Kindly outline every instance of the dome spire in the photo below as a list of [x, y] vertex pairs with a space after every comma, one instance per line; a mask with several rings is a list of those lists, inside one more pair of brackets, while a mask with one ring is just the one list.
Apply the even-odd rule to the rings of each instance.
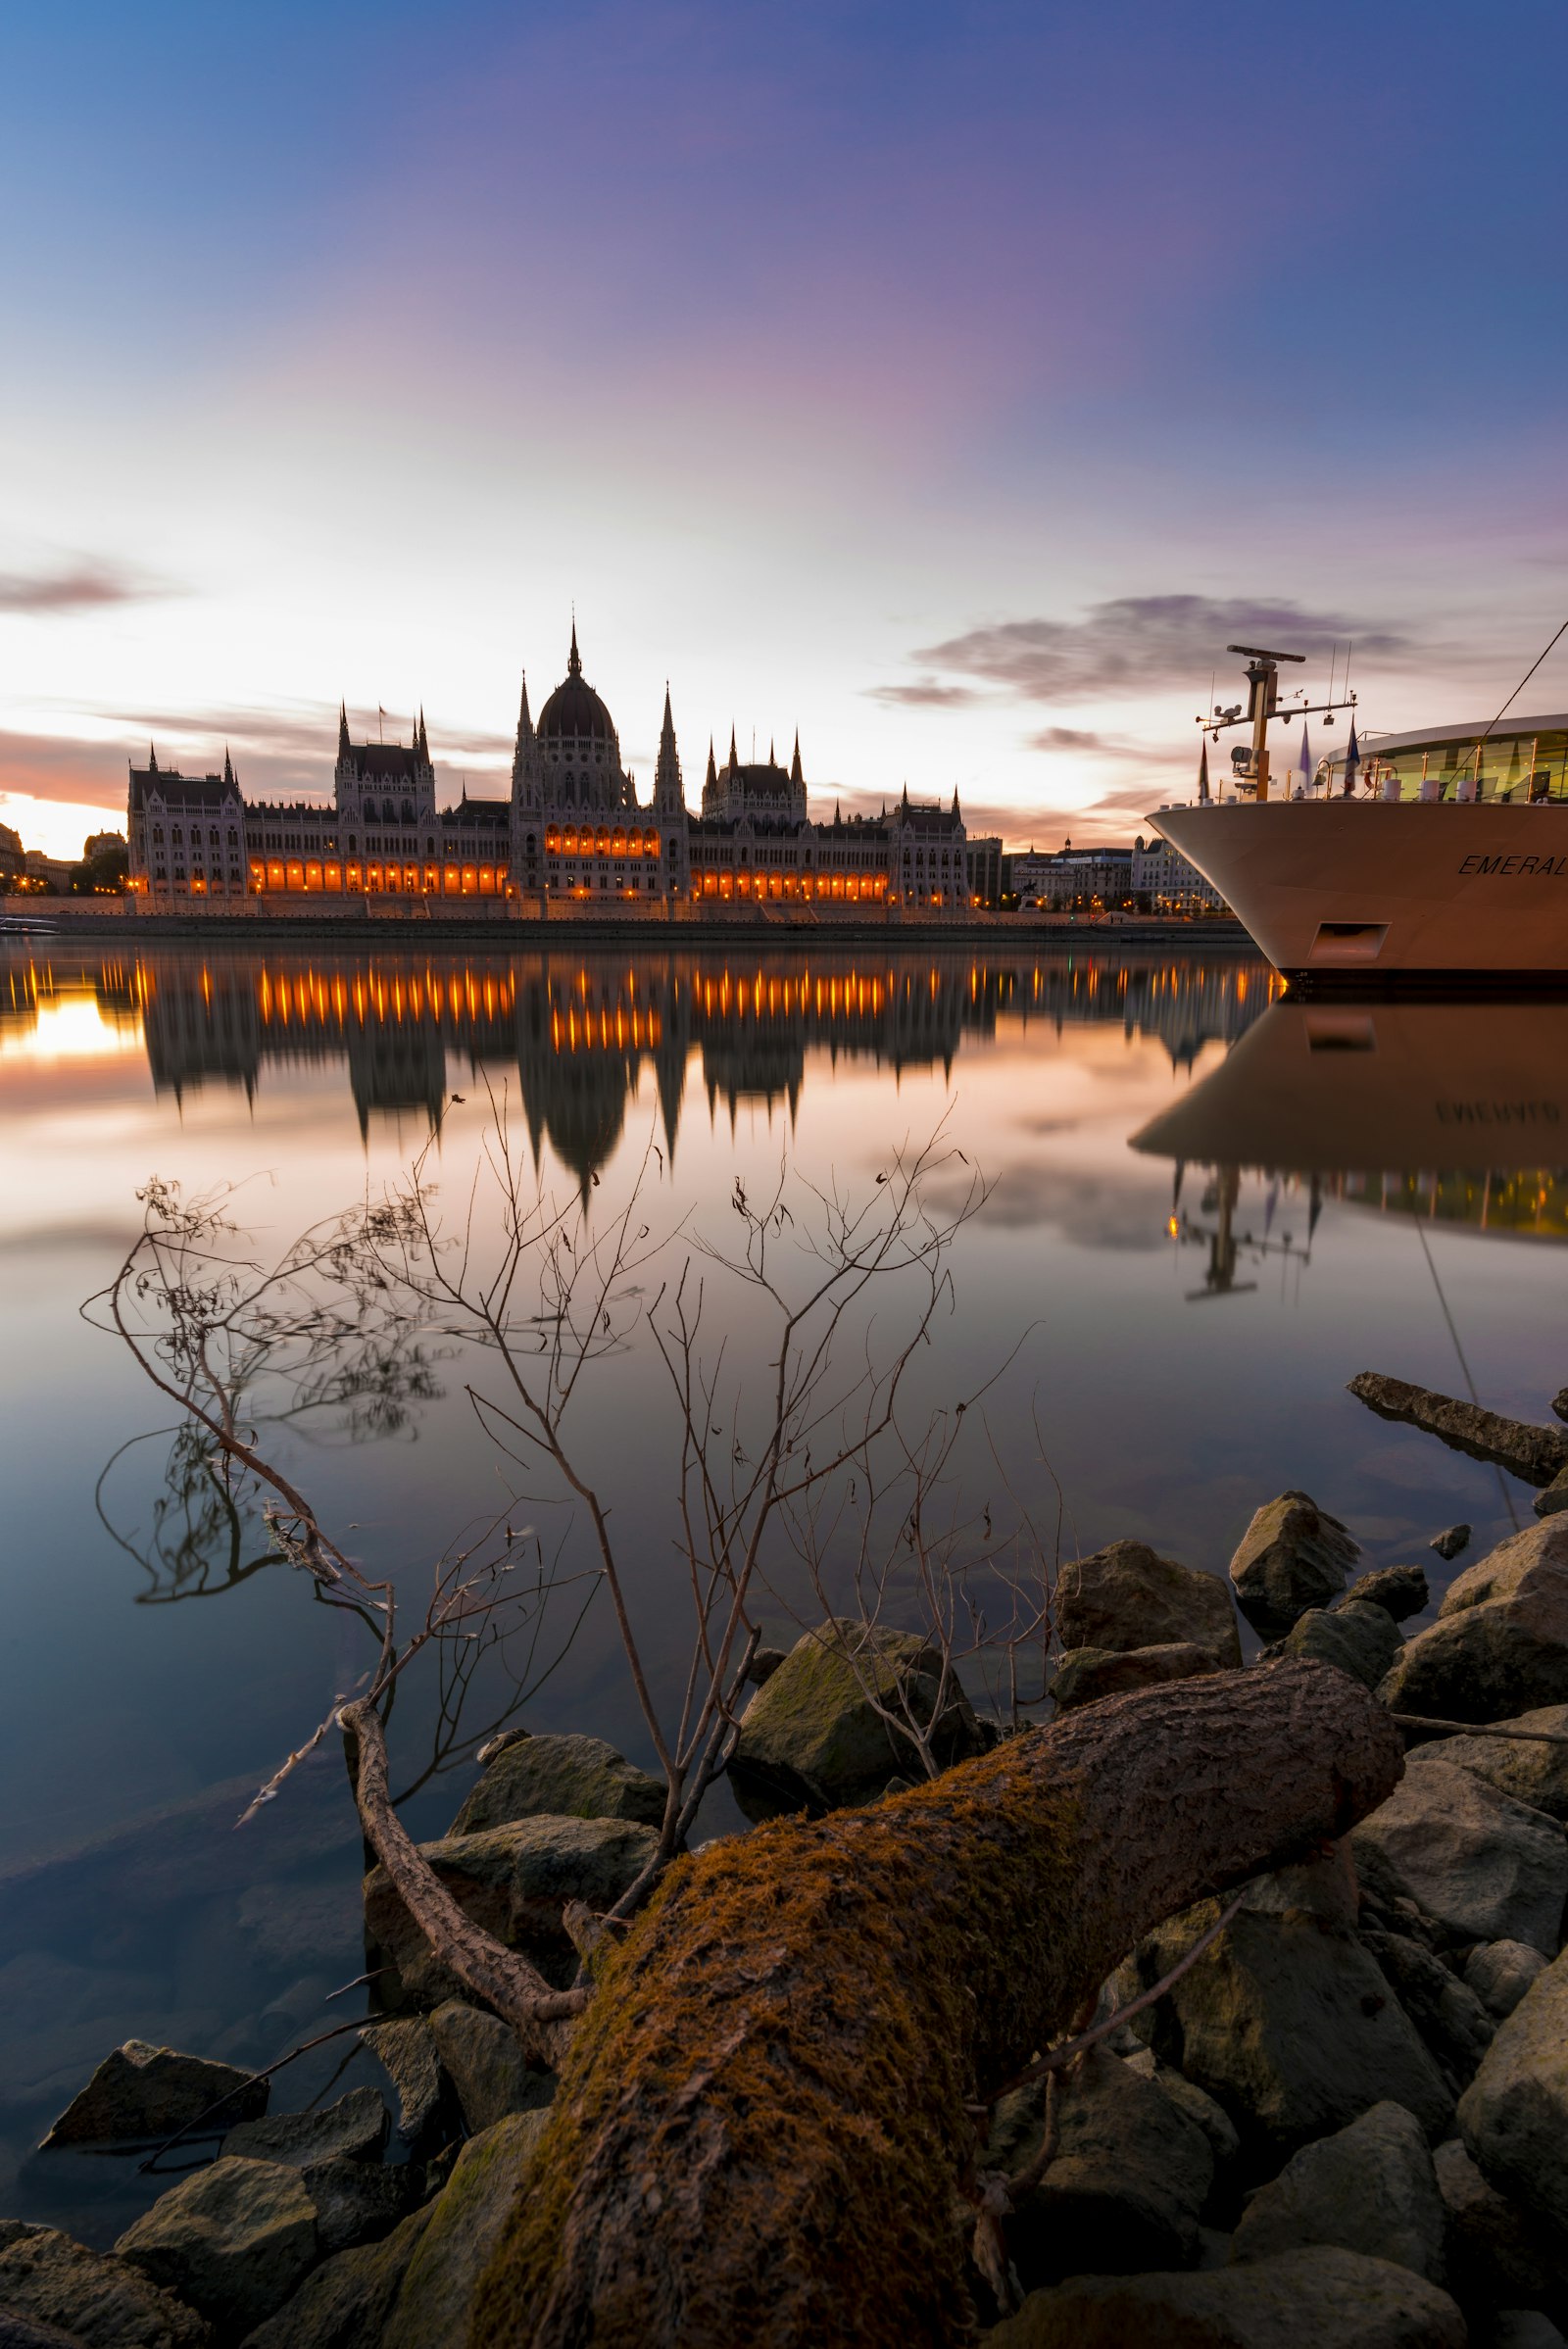
[[575, 619], [573, 611], [571, 630], [570, 649], [568, 659], [568, 674], [573, 677], [582, 675], [582, 663], [578, 647]]

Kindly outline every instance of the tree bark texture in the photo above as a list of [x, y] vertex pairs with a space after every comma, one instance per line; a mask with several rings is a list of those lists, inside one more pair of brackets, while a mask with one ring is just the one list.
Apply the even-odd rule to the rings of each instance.
[[1568, 1467], [1568, 1433], [1556, 1428], [1513, 1419], [1485, 1410], [1476, 1404], [1377, 1373], [1363, 1371], [1348, 1383], [1348, 1391], [1382, 1417], [1408, 1424], [1436, 1436], [1447, 1445], [1481, 1461], [1497, 1465], [1535, 1487], [1549, 1487]]
[[1366, 1689], [1330, 1666], [1298, 1659], [1123, 1695], [1014, 1739], [926, 1786], [811, 1824], [788, 1822], [708, 1846], [674, 1869], [628, 1938], [602, 1961], [594, 2002], [576, 2029], [551, 2120], [480, 2292], [472, 2349], [876, 2349], [964, 2340], [974, 2324], [965, 2245], [974, 2218], [958, 2195], [976, 2147], [966, 2103], [995, 2088], [1049, 2043], [1141, 1935], [1180, 1909], [1338, 1836], [1389, 1794], [1403, 1770], [1399, 1732]]

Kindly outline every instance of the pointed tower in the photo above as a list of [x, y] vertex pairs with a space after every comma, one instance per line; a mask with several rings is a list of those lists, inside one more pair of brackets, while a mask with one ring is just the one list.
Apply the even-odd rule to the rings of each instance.
[[792, 787], [803, 794], [805, 790], [798, 728], [794, 742], [794, 747], [790, 771], [790, 779]]
[[225, 745], [222, 778], [226, 789], [232, 790], [235, 788], [235, 778], [228, 746]]
[[732, 780], [738, 772], [738, 760], [735, 729], [732, 722], [732, 733], [726, 772]]
[[521, 682], [518, 716], [512, 772], [512, 799], [514, 811], [537, 815], [543, 808], [543, 791], [541, 767], [524, 674]]
[[345, 763], [349, 759], [350, 752], [350, 743], [346, 712], [346, 701], [340, 701], [340, 719], [337, 756], [339, 764]]
[[574, 677], [582, 675], [582, 663], [579, 652], [573, 612], [568, 660], [568, 675]]
[[670, 818], [684, 814], [683, 783], [673, 723], [669, 690], [667, 680], [655, 780], [654, 808], [658, 816]]
[[155, 746], [150, 743], [149, 748], [149, 756], [148, 772], [155, 774], [159, 771], [157, 762]]
[[956, 787], [953, 799], [952, 813], [956, 822], [961, 821], [958, 789]]

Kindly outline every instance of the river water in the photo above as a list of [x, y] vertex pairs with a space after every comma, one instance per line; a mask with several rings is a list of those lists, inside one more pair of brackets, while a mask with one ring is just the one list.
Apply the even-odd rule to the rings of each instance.
[[[1299, 1486], [1350, 1525], [1370, 1566], [1420, 1558], [1444, 1526], [1471, 1521], [1474, 1558], [1529, 1506], [1498, 1475], [1363, 1412], [1345, 1382], [1373, 1367], [1540, 1419], [1568, 1370], [1568, 1007], [1295, 1004], [1260, 963], [1221, 948], [1182, 954], [1070, 947], [432, 954], [88, 949], [63, 938], [12, 943], [0, 963], [0, 1150], [3, 1154], [6, 1691], [0, 1737], [0, 2214], [50, 2220], [102, 2243], [160, 2186], [125, 2162], [32, 2154], [45, 2126], [107, 2049], [132, 2035], [259, 2064], [357, 2008], [327, 1995], [362, 1971], [357, 1824], [331, 1741], [241, 1831], [246, 1800], [370, 1661], [366, 1633], [274, 1555], [253, 1504], [227, 1508], [172, 1408], [82, 1303], [109, 1281], [142, 1225], [137, 1194], [156, 1175], [195, 1198], [223, 1186], [246, 1251], [270, 1262], [302, 1228], [400, 1182], [419, 1155], [457, 1230], [500, 1103], [522, 1166], [587, 1247], [629, 1202], [661, 1252], [618, 1283], [612, 1340], [572, 1404], [574, 1437], [612, 1506], [656, 1694], [667, 1702], [687, 1657], [686, 1581], [671, 1541], [676, 1424], [646, 1316], [661, 1284], [739, 1234], [734, 1189], [794, 1201], [793, 1246], [826, 1196], [871, 1199], [899, 1152], [938, 1139], [931, 1199], [950, 1209], [978, 1169], [987, 1193], [951, 1247], [951, 1290], [911, 1374], [922, 1410], [973, 1393], [1000, 1363], [968, 1498], [1027, 1518], [1064, 1555], [1129, 1535], [1219, 1573], [1256, 1503]], [[409, 1668], [389, 1723], [395, 1789], [415, 1835], [440, 1834], [474, 1778], [473, 1749], [501, 1720], [592, 1731], [651, 1760], [608, 1610], [596, 1602], [574, 1630], [583, 1527], [491, 1444], [466, 1393], [486, 1368], [457, 1331], [430, 1329], [413, 1390], [285, 1414], [288, 1397], [258, 1384], [268, 1447], [365, 1570], [421, 1612], [435, 1560], [493, 1521], [527, 1522], [564, 1586], [546, 1623], [469, 1657], [451, 1645]], [[719, 1368], [716, 1409], [756, 1390], [769, 1336], [757, 1297], [707, 1267], [704, 1345]], [[300, 2064], [279, 2105], [323, 2087], [352, 2036]], [[805, 1610], [780, 1578], [765, 1634], [786, 1640]], [[711, 1833], [736, 1823], [722, 1788], [708, 1806]]]

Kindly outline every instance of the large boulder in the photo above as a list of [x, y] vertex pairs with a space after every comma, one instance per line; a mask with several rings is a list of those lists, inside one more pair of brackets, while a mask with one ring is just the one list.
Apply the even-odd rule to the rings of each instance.
[[1568, 1884], [1568, 1841], [1558, 1824], [1498, 1792], [1489, 1782], [1422, 1751], [1412, 1756], [1395, 1792], [1351, 1831], [1350, 1846], [1362, 1884], [1380, 1903], [1402, 1894], [1459, 1938], [1475, 1941], [1521, 1940], [1553, 1955], [1558, 1945]]
[[1303, 1493], [1289, 1491], [1256, 1510], [1233, 1556], [1229, 1570], [1237, 1600], [1248, 1619], [1264, 1639], [1279, 1639], [1310, 1608], [1325, 1606], [1345, 1590], [1348, 1570], [1359, 1554], [1359, 1547], [1342, 1523], [1320, 1508]]
[[1217, 2272], [1111, 2276], [1079, 2274], [1060, 2285], [1031, 2294], [1020, 2311], [985, 2336], [986, 2349], [1466, 2349], [1468, 2332], [1458, 2306], [1444, 2292], [1396, 2263], [1333, 2247], [1314, 2247]]
[[1396, 2262], [1436, 2283], [1444, 2282], [1445, 2211], [1424, 2130], [1406, 2108], [1387, 2101], [1377, 2105], [1342, 2130], [1300, 2148], [1274, 2180], [1263, 2185], [1250, 2201], [1235, 2230], [1230, 2257], [1244, 2264], [1313, 2244], [1326, 2244]]
[[215, 2134], [266, 2111], [270, 2085], [231, 2066], [131, 2038], [109, 2054], [55, 2123], [42, 2142], [45, 2148], [95, 2143], [131, 2142], [163, 2138], [202, 2123]]
[[1501, 2025], [1458, 2109], [1460, 2131], [1475, 2161], [1491, 2185], [1548, 2227], [1564, 2248], [1568, 2250], [1568, 1955], [1566, 1951], [1537, 1979], [1511, 2015]]
[[1142, 1542], [1122, 1540], [1063, 1566], [1057, 1580], [1057, 1626], [1063, 1649], [1094, 1648], [1118, 1651], [1193, 1643], [1209, 1653], [1211, 1670], [1240, 1667], [1242, 1656], [1235, 1610], [1227, 1589], [1218, 1577], [1163, 1557]]
[[343, 2251], [316, 2270], [274, 2315], [247, 2336], [243, 2349], [379, 2349], [406, 2272], [430, 2221], [432, 2206], [411, 2214], [384, 2239]]
[[275, 2115], [242, 2124], [225, 2134], [221, 2148], [222, 2155], [288, 2164], [300, 2168], [340, 2158], [374, 2160], [386, 2145], [390, 2117], [379, 2091], [368, 2086], [351, 2090], [328, 2107], [307, 2112]]
[[1488, 2182], [1460, 2139], [1452, 2139], [1438, 2148], [1433, 2165], [1446, 2214], [1446, 2251], [1448, 2287], [1465, 2308], [1489, 2313], [1499, 2307], [1522, 2305], [1568, 2316], [1568, 2262], [1553, 2248], [1544, 2228]]
[[635, 1767], [608, 1742], [586, 1735], [533, 1735], [516, 1730], [487, 1749], [487, 1767], [463, 1805], [450, 1832], [454, 1835], [475, 1833], [529, 1817], [551, 1815], [595, 1819], [625, 1819], [656, 1828], [662, 1825], [666, 1795], [664, 1783]]
[[[597, 1912], [611, 1908], [657, 1853], [657, 1837], [649, 1828], [629, 1821], [533, 1817], [475, 1834], [450, 1837], [420, 1846], [421, 1856], [466, 1913], [508, 1946], [522, 1950], [561, 1987], [575, 1971], [577, 1957], [562, 1920], [565, 1902], [581, 1899]], [[397, 1982], [380, 1985], [387, 2005], [433, 2004], [462, 1992], [462, 1982], [436, 1956], [382, 1867], [376, 1866], [365, 1881], [366, 1925], [369, 1942], [396, 1969]]]
[[[1163, 1998], [1137, 2019], [1133, 2028], [1168, 2062], [1219, 2101], [1255, 2156], [1278, 2159], [1330, 2130], [1342, 2128], [1381, 2101], [1397, 2102], [1412, 2111], [1431, 2137], [1442, 2133], [1452, 2114], [1451, 2092], [1375, 1961], [1354, 1933], [1303, 1908], [1277, 1913], [1244, 1908]], [[1142, 1943], [1118, 1980], [1118, 1987], [1149, 1987], [1174, 1967], [1216, 1917], [1218, 1904], [1205, 1901], [1170, 1922]]]
[[917, 1636], [842, 1621], [805, 1635], [748, 1703], [729, 1772], [740, 1806], [752, 1818], [767, 1817], [786, 1807], [821, 1811], [874, 1800], [896, 1775], [924, 1775], [915, 1745], [896, 1723], [906, 1713], [930, 1733], [936, 1759], [944, 1767], [983, 1751], [987, 1741], [951, 1669], [944, 1685], [940, 1652]]
[[412, 2148], [440, 2144], [449, 2132], [453, 2096], [427, 2021], [419, 2015], [388, 2020], [365, 2028], [357, 2035], [384, 2067], [398, 2096], [397, 2129], [401, 2140]]
[[0, 2306], [46, 2325], [54, 2325], [92, 2349], [205, 2349], [211, 2337], [207, 2321], [136, 2268], [112, 2255], [89, 2249], [55, 2228], [10, 2221], [0, 2222]]
[[1568, 1702], [1537, 1708], [1494, 1725], [1509, 1732], [1542, 1733], [1539, 1737], [1495, 1737], [1484, 1735], [1458, 1736], [1434, 1740], [1420, 1748], [1423, 1756], [1433, 1756], [1475, 1773], [1514, 1799], [1568, 1825]]
[[457, 2092], [467, 2131], [476, 2135], [506, 2115], [543, 2108], [553, 2098], [555, 2075], [531, 2069], [524, 2059], [515, 2032], [500, 2019], [462, 2000], [450, 2000], [433, 2012], [428, 2023], [443, 2066]]
[[1210, 1649], [1192, 1643], [1174, 1643], [1121, 1650], [1092, 1647], [1077, 1647], [1063, 1654], [1050, 1684], [1050, 1692], [1058, 1713], [1135, 1689], [1213, 1673], [1217, 1668]]
[[1394, 1617], [1381, 1605], [1347, 1600], [1332, 1611], [1314, 1607], [1300, 1615], [1279, 1645], [1278, 1652], [1324, 1661], [1347, 1673], [1369, 1688], [1376, 1689], [1399, 1654], [1403, 1643]]
[[116, 2253], [204, 2314], [221, 2333], [242, 2334], [269, 2317], [286, 2300], [318, 2259], [316, 2210], [298, 2171], [286, 2165], [227, 2157], [195, 2172], [167, 2192], [117, 2240]]
[[506, 2117], [464, 2145], [443, 2191], [429, 2209], [429, 2223], [420, 2235], [405, 2273], [396, 2305], [382, 2334], [378, 2349], [448, 2349], [466, 2340], [471, 2300], [501, 2229], [515, 2203], [522, 2175], [542, 2133], [547, 2116], [539, 2112]]
[[[1192, 2266], [1199, 2257], [1198, 2220], [1212, 2181], [1214, 2163], [1207, 2137], [1157, 2087], [1105, 2049], [1096, 2049], [1060, 2086], [1058, 2149], [1040, 2185], [1019, 2197], [1007, 2232], [1008, 2253], [1025, 2289], [1085, 2269], [1110, 2273], [1134, 2272], [1152, 2266]], [[1039, 2143], [1039, 2124], [1018, 2150], [1018, 2161], [1027, 2161]]]
[[[1430, 1589], [1425, 1569], [1418, 1565], [1409, 1564], [1369, 1571], [1349, 1585], [1338, 1605], [1368, 1604], [1379, 1606], [1396, 1622], [1401, 1622], [1422, 1611], [1430, 1601]], [[1464, 1533], [1468, 1539], [1468, 1528], [1450, 1530]], [[1442, 1552], [1446, 1557], [1454, 1554], [1451, 1549]]]
[[55, 2325], [0, 2306], [0, 2349], [86, 2349], [81, 2336], [67, 2332]]
[[1379, 1692], [1394, 1711], [1448, 1720], [1496, 1723], [1539, 1707], [1568, 1703], [1568, 1518], [1567, 1514], [1518, 1533], [1458, 1577], [1443, 1599], [1437, 1621], [1410, 1639]]

